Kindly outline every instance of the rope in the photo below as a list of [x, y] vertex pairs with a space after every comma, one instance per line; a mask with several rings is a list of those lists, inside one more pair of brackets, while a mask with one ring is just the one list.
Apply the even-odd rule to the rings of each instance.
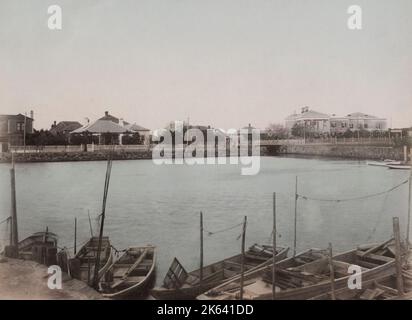
[[202, 229], [207, 232], [208, 236], [210, 236], [227, 231], [231, 230], [243, 225], [243, 221], [242, 223], [239, 223], [235, 225], [222, 229], [215, 231], [210, 231], [204, 228]]
[[0, 224], [5, 223], [3, 222], [8, 222], [11, 218], [12, 217], [9, 217], [5, 219], [0, 222]]
[[382, 209], [374, 226], [374, 227], [367, 238], [367, 240], [365, 241], [369, 242], [372, 238], [376, 231], [376, 230], [380, 223], [382, 219], [383, 214], [385, 209], [387, 200], [389, 195], [389, 193], [386, 193], [386, 194], [383, 201], [382, 208]]
[[335, 199], [315, 198], [299, 194], [295, 195], [299, 198], [301, 198], [305, 200], [319, 201], [324, 202], [341, 202], [350, 201], [361, 200], [379, 196], [382, 195], [387, 194], [391, 192], [405, 184], [409, 182], [409, 179], [393, 187], [388, 190], [376, 193], [358, 197], [351, 198]]

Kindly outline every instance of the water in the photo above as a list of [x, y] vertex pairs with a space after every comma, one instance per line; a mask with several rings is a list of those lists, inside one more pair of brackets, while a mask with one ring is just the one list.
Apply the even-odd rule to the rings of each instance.
[[[113, 165], [106, 213], [105, 234], [109, 235], [114, 246], [120, 249], [129, 246], [152, 244], [158, 247], [158, 283], [162, 280], [173, 258], [177, 256], [188, 271], [197, 268], [199, 263], [199, 211], [203, 211], [205, 228], [210, 231], [220, 230], [241, 223], [244, 215], [248, 215], [247, 244], [269, 242], [272, 225], [272, 193], [277, 191], [277, 222], [279, 235], [278, 244], [286, 246], [293, 246], [294, 196], [295, 176], [299, 176], [298, 193], [317, 198], [351, 198], [385, 191], [407, 179], [410, 172], [369, 166], [362, 161], [261, 157], [261, 172], [255, 176], [240, 176], [240, 167], [235, 165], [205, 166], [170, 165], [156, 166], [150, 160], [114, 161]], [[20, 239], [47, 227], [59, 235], [59, 246], [73, 247], [74, 217], [78, 218], [78, 244], [85, 242], [90, 237], [88, 211], [94, 220], [100, 214], [106, 166], [106, 162], [71, 162], [67, 163], [32, 163], [16, 165], [17, 201]], [[349, 249], [361, 243], [383, 241], [392, 235], [392, 216], [400, 216], [401, 230], [405, 231], [408, 185], [405, 184], [391, 193], [363, 200], [330, 203], [299, 199], [298, 206], [298, 251], [312, 247], [326, 247], [331, 241], [335, 251]], [[225, 232], [205, 236], [205, 264], [239, 253], [241, 226]], [[9, 164], [0, 164], [0, 222], [10, 214]], [[0, 226], [0, 238], [7, 240], [6, 223]]]

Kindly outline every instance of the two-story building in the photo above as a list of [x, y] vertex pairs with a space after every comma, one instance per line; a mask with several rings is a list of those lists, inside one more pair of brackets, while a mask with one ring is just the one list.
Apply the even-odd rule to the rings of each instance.
[[303, 107], [300, 113], [295, 113], [289, 116], [285, 120], [285, 128], [292, 132], [293, 127], [298, 126], [304, 128], [306, 133], [312, 133], [325, 134], [330, 132], [330, 115], [326, 114], [309, 109], [309, 107]]
[[291, 132], [293, 128], [297, 126], [303, 128], [305, 133], [328, 134], [334, 135], [335, 134], [341, 134], [349, 131], [353, 132], [358, 131], [367, 131], [371, 132], [387, 130], [387, 119], [359, 112], [351, 113], [345, 116], [339, 116], [334, 114], [330, 115], [311, 110], [307, 107], [304, 107], [299, 114], [294, 113], [285, 119], [285, 127]]
[[22, 114], [12, 115], [0, 115], [0, 152], [6, 152], [10, 146], [16, 146], [23, 145], [25, 141], [25, 135], [33, 133], [33, 112], [31, 112], [31, 117], [28, 117]]

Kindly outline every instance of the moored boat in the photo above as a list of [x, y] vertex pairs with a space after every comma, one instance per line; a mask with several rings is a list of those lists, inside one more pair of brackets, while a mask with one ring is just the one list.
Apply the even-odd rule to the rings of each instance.
[[[96, 261], [98, 249], [99, 237], [93, 237], [86, 243], [82, 247], [77, 253], [74, 259], [71, 259], [70, 264], [70, 270], [73, 277], [83, 281], [91, 285], [93, 280]], [[110, 243], [109, 238], [104, 236], [102, 238], [102, 242], [100, 255], [99, 270], [98, 274], [99, 280], [102, 276], [112, 263], [113, 261], [112, 247]]]
[[58, 236], [54, 233], [47, 231], [37, 232], [26, 238], [22, 240], [18, 243], [19, 258], [27, 260], [33, 260], [46, 265], [56, 264], [57, 246]]
[[[321, 258], [295, 267], [289, 267], [287, 259], [285, 262], [277, 264], [276, 273], [276, 299], [284, 300], [295, 299], [293, 300], [308, 299], [317, 296], [330, 290], [331, 286], [330, 279], [330, 268], [328, 256], [325, 256]], [[365, 281], [381, 277], [393, 275], [395, 271], [395, 261], [392, 249], [385, 245], [384, 247], [380, 246], [365, 246], [336, 255], [332, 258], [335, 276], [334, 284], [336, 291], [346, 286], [349, 277], [348, 268], [352, 265], [358, 265], [362, 271], [362, 280]], [[244, 284], [243, 294], [243, 298], [247, 300], [263, 300], [272, 299], [272, 273], [271, 266], [267, 266], [253, 274], [249, 274]], [[205, 294], [198, 297], [198, 299], [221, 300], [234, 300], [239, 299], [240, 293], [240, 288], [239, 281], [235, 281], [223, 287], [214, 288]]]
[[153, 246], [146, 246], [142, 247], [129, 247], [119, 258], [119, 259], [110, 265], [103, 276], [99, 285], [103, 296], [110, 298], [122, 298], [129, 297], [133, 295], [141, 295], [147, 290], [155, 275], [156, 258], [155, 247]]
[[[352, 288], [344, 287], [334, 292], [334, 299], [339, 300], [389, 300], [397, 298], [399, 294], [396, 288], [396, 277], [392, 275], [366, 281], [362, 281], [361, 288]], [[329, 290], [328, 292], [322, 294], [314, 297], [309, 300], [332, 300], [332, 294]]]
[[367, 165], [372, 166], [381, 166], [385, 167], [389, 165], [400, 165], [403, 163], [400, 161], [389, 160], [385, 160], [383, 161], [367, 161]]
[[398, 165], [394, 164], [390, 164], [386, 165], [388, 168], [393, 169], [410, 170], [411, 170], [411, 165], [399, 164]]
[[[203, 278], [200, 283], [200, 268], [189, 273], [187, 272], [175, 257], [161, 287], [155, 288], [151, 290], [151, 294], [154, 298], [162, 300], [187, 299], [192, 299], [204, 292], [240, 274], [241, 270], [241, 265], [242, 255], [239, 254], [203, 267]], [[260, 246], [255, 244], [246, 251], [244, 264], [245, 272], [247, 272], [271, 263], [272, 260], [273, 250], [271, 246]], [[286, 258], [289, 248], [277, 247], [275, 261], [280, 261]]]

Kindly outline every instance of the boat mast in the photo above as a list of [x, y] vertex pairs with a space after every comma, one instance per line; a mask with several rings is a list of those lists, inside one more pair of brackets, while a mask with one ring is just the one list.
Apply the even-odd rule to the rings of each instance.
[[199, 280], [199, 284], [201, 287], [203, 280], [203, 214], [201, 210], [200, 215], [200, 269]]
[[276, 294], [276, 281], [275, 283], [276, 275], [276, 256], [277, 252], [276, 247], [277, 249], [276, 238], [277, 234], [276, 225], [276, 193], [273, 193], [273, 243], [273, 253], [272, 280], [272, 296], [273, 300], [275, 300]]
[[244, 219], [242, 231], [242, 236], [241, 253], [241, 268], [240, 287], [240, 300], [243, 300], [243, 295], [244, 279], [244, 275], [245, 255], [245, 239], [247, 220], [247, 216], [245, 216]]
[[293, 252], [293, 256], [294, 258], [296, 254], [297, 238], [297, 213], [298, 195], [298, 178], [296, 175], [295, 186], [295, 194], [294, 219], [294, 245]]
[[[409, 187], [408, 192], [409, 190], [408, 199], [408, 212], [407, 223], [406, 242], [407, 249], [409, 249], [410, 245], [410, 240], [409, 242], [410, 236], [409, 238], [410, 234], [411, 207], [411, 200], [412, 194], [411, 196], [412, 190], [412, 165], [411, 167], [409, 179]], [[412, 164], [412, 159], [411, 162]]]
[[98, 247], [96, 258], [94, 273], [93, 282], [93, 287], [97, 289], [98, 288], [99, 278], [100, 258], [102, 245], [102, 241], [104, 226], [106, 203], [111, 172], [112, 162], [111, 156], [109, 155], [107, 166], [105, 181], [104, 190], [102, 209], [101, 217], [100, 230], [99, 236]]

